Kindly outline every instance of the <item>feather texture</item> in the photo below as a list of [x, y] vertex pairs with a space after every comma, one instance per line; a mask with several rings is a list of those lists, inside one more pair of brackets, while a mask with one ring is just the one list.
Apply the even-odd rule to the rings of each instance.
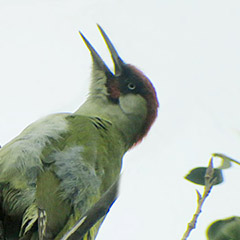
[[[73, 114], [66, 113], [50, 115], [30, 125], [18, 136], [0, 149], [0, 219], [4, 229], [4, 236], [6, 240], [59, 240], [71, 231], [81, 219], [87, 220], [83, 224], [84, 228], [89, 222], [90, 228], [79, 231], [82, 235], [79, 240], [94, 240], [101, 224], [112, 203], [116, 198], [117, 187], [122, 163], [122, 158], [126, 151], [140, 141], [146, 135], [157, 115], [158, 103], [155, 90], [146, 76], [131, 65], [124, 63], [102, 28], [98, 26], [101, 33], [110, 51], [115, 67], [115, 75], [111, 72], [99, 55], [85, 37], [81, 35], [91, 54], [93, 62], [92, 77], [89, 96], [85, 103]], [[94, 219], [90, 219], [94, 214], [94, 209], [99, 209], [102, 213]], [[109, 204], [103, 203], [108, 198]]]

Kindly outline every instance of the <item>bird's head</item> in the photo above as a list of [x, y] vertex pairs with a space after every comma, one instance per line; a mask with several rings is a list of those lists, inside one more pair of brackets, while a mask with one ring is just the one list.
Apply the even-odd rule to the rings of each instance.
[[130, 146], [138, 143], [146, 135], [156, 118], [158, 106], [159, 106], [155, 89], [150, 81], [142, 72], [132, 65], [126, 63], [121, 59], [112, 43], [102, 28], [98, 24], [98, 27], [109, 49], [114, 65], [114, 73], [112, 73], [97, 52], [80, 31], [80, 33], [91, 54], [93, 60], [92, 79], [89, 100], [92, 101], [98, 102], [96, 112], [101, 115], [107, 114], [117, 121], [117, 124], [122, 125], [123, 131], [130, 133], [125, 136], [129, 135], [133, 136]]

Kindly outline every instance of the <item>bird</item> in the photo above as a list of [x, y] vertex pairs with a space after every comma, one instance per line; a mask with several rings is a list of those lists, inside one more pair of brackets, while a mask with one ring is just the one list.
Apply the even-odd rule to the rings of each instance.
[[[157, 116], [159, 104], [155, 88], [147, 76], [140, 70], [131, 64], [125, 63], [119, 55], [111, 41], [101, 26], [97, 25], [100, 32], [108, 48], [115, 68], [111, 71], [94, 48], [83, 34], [79, 32], [90, 53], [92, 60], [91, 80], [88, 98], [74, 113], [61, 113], [51, 114], [38, 120], [27, 127], [16, 137], [0, 149], [0, 227], [3, 231], [3, 235], [5, 240], [19, 239], [23, 240], [62, 239], [83, 216], [92, 209], [118, 180], [120, 176], [123, 156], [128, 150], [139, 144], [149, 131]], [[77, 239], [82, 240], [94, 240], [106, 214]]]

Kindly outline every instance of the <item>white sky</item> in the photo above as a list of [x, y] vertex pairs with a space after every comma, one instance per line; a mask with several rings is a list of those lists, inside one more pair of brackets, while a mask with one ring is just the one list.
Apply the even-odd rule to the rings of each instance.
[[[111, 58], [95, 23], [99, 23], [110, 37], [122, 58], [127, 62], [138, 66], [152, 81], [156, 88], [160, 103], [159, 116], [147, 138], [138, 146], [125, 155], [120, 197], [112, 208], [99, 233], [97, 240], [113, 240], [180, 239], [196, 207], [196, 197], [195, 188], [203, 189], [182, 179], [190, 169], [200, 166], [206, 166], [212, 152], [222, 152], [240, 160], [240, 115], [239, 111], [240, 95], [240, 50], [239, 46], [240, 38], [240, 1], [204, 0], [199, 1], [185, 0], [180, 1], [166, 0], [131, 1], [123, 0], [90, 0], [86, 1], [74, 0], [7, 0], [0, 0], [0, 102], [1, 106], [0, 127], [0, 144], [4, 145], [18, 134], [28, 125], [39, 118], [51, 113], [76, 110], [86, 98], [90, 80], [91, 59], [88, 51], [78, 33], [80, 29], [112, 68]], [[205, 229], [213, 220], [239, 214], [240, 195], [239, 190], [239, 167], [235, 166], [225, 172], [225, 183], [214, 188], [203, 209], [197, 228], [189, 239], [200, 240], [205, 239]]]

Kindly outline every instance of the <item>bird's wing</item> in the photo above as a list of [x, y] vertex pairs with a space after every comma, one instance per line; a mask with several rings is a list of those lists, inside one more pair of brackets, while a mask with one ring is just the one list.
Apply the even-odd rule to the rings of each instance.
[[[61, 239], [62, 236], [100, 199], [102, 195], [113, 182], [118, 178], [121, 166], [121, 158], [123, 154], [123, 148], [120, 144], [116, 145], [118, 150], [114, 149], [114, 135], [111, 123], [102, 119], [98, 118], [85, 117], [77, 115], [72, 115], [67, 117], [69, 125], [69, 132], [64, 136], [65, 142], [64, 147], [60, 141], [61, 151], [53, 151], [44, 158], [45, 171], [39, 177], [37, 183], [37, 204], [42, 213], [46, 212], [46, 224], [39, 227], [39, 231], [43, 231], [42, 235], [50, 238], [58, 233], [56, 239]], [[100, 220], [87, 234], [87, 239], [94, 239], [101, 222]], [[115, 154], [111, 155], [112, 151]]]
[[[55, 236], [60, 230], [62, 235], [88, 210], [99, 200], [101, 196], [119, 176], [121, 165], [121, 159], [125, 150], [120, 137], [116, 136], [116, 132], [110, 122], [97, 117], [87, 117], [78, 115], [62, 114], [57, 114], [46, 117], [34, 123], [28, 127], [17, 137], [0, 149], [0, 180], [2, 203], [5, 212], [9, 215], [18, 218], [21, 224], [22, 221], [21, 234], [25, 234], [31, 230], [37, 219], [39, 228], [45, 236]], [[91, 236], [95, 235], [100, 224], [91, 231]]]
[[[60, 231], [63, 234], [90, 208], [98, 201], [101, 196], [116, 179], [119, 174], [121, 166], [121, 159], [124, 153], [125, 148], [121, 142], [121, 138], [116, 137], [116, 132], [112, 128], [112, 124], [105, 120], [98, 118], [66, 114], [56, 114], [45, 118], [34, 123], [27, 128], [17, 137], [0, 149], [0, 180], [2, 203], [5, 212], [9, 215], [19, 219], [18, 224], [22, 222], [21, 232], [23, 235], [32, 230], [38, 218], [39, 229], [47, 236], [53, 236]], [[98, 230], [91, 230], [92, 237]]]

